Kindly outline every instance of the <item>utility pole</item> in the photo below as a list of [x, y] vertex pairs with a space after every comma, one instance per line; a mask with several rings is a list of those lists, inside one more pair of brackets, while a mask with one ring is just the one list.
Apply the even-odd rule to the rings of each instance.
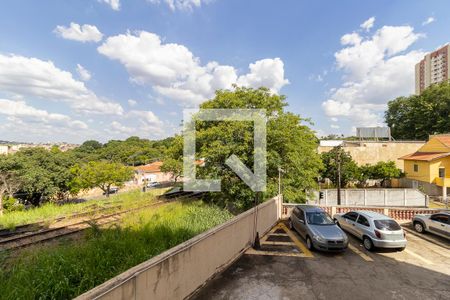
[[338, 177], [337, 194], [337, 205], [341, 205], [341, 148], [338, 148], [337, 159]]
[[279, 174], [278, 179], [278, 195], [281, 195], [281, 174], [286, 172], [280, 167], [278, 167], [278, 174], [279, 172], [278, 176]]

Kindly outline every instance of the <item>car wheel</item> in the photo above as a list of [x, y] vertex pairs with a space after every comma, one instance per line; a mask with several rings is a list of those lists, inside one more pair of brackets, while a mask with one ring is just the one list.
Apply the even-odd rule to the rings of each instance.
[[424, 231], [424, 228], [422, 224], [423, 223], [417, 222], [414, 223], [414, 228], [416, 232], [421, 233], [425, 232]]
[[405, 250], [405, 247], [399, 247], [401, 248], [397, 248], [397, 251], [401, 252], [401, 251]]
[[309, 250], [314, 250], [314, 246], [311, 239], [309, 238], [311, 237], [307, 237], [306, 240], [306, 245]]
[[366, 250], [370, 251], [374, 250], [372, 249], [374, 248], [373, 243], [370, 238], [366, 237], [364, 237], [363, 240], [363, 244]]

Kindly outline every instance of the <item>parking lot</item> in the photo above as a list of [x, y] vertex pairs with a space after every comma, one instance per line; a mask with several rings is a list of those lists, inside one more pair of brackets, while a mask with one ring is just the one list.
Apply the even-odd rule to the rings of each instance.
[[192, 299], [370, 299], [450, 299], [450, 243], [446, 240], [429, 234], [422, 236], [407, 230], [408, 245], [404, 251], [400, 252], [393, 250], [379, 250], [372, 252], [366, 251], [359, 240], [351, 236], [349, 247], [346, 251], [337, 253], [311, 252], [306, 248], [304, 240], [296, 233], [280, 223], [261, 239], [261, 250], [250, 249], [226, 270], [208, 282]]

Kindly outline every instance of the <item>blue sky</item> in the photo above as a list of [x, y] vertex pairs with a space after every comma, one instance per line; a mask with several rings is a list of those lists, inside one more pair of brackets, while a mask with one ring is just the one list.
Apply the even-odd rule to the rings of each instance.
[[351, 134], [356, 126], [382, 125], [382, 116], [388, 100], [414, 93], [414, 65], [428, 52], [450, 41], [449, 1], [370, 1], [344, 0], [340, 1], [198, 0], [142, 0], [26, 1], [4, 1], [0, 15], [0, 140], [43, 142], [65, 141], [78, 143], [88, 139], [106, 140], [125, 138], [132, 135], [155, 139], [171, 135], [179, 130], [183, 108], [196, 106], [213, 95], [215, 89], [230, 87], [233, 83], [254, 87], [265, 85], [273, 91], [286, 95], [290, 110], [312, 120], [318, 135], [333, 133]]

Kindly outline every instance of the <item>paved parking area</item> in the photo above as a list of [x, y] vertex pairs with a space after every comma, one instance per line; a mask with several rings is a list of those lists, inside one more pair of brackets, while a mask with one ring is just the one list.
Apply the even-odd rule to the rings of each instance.
[[226, 270], [211, 281], [192, 298], [195, 299], [358, 299], [450, 299], [450, 242], [427, 234], [426, 239], [407, 232], [408, 245], [404, 251], [383, 250], [367, 252], [356, 238], [350, 237], [349, 249], [344, 252], [335, 253], [309, 252], [306, 248], [302, 239], [294, 232], [289, 230], [283, 225], [278, 225], [266, 236], [261, 239], [262, 248], [259, 252], [251, 249]]

